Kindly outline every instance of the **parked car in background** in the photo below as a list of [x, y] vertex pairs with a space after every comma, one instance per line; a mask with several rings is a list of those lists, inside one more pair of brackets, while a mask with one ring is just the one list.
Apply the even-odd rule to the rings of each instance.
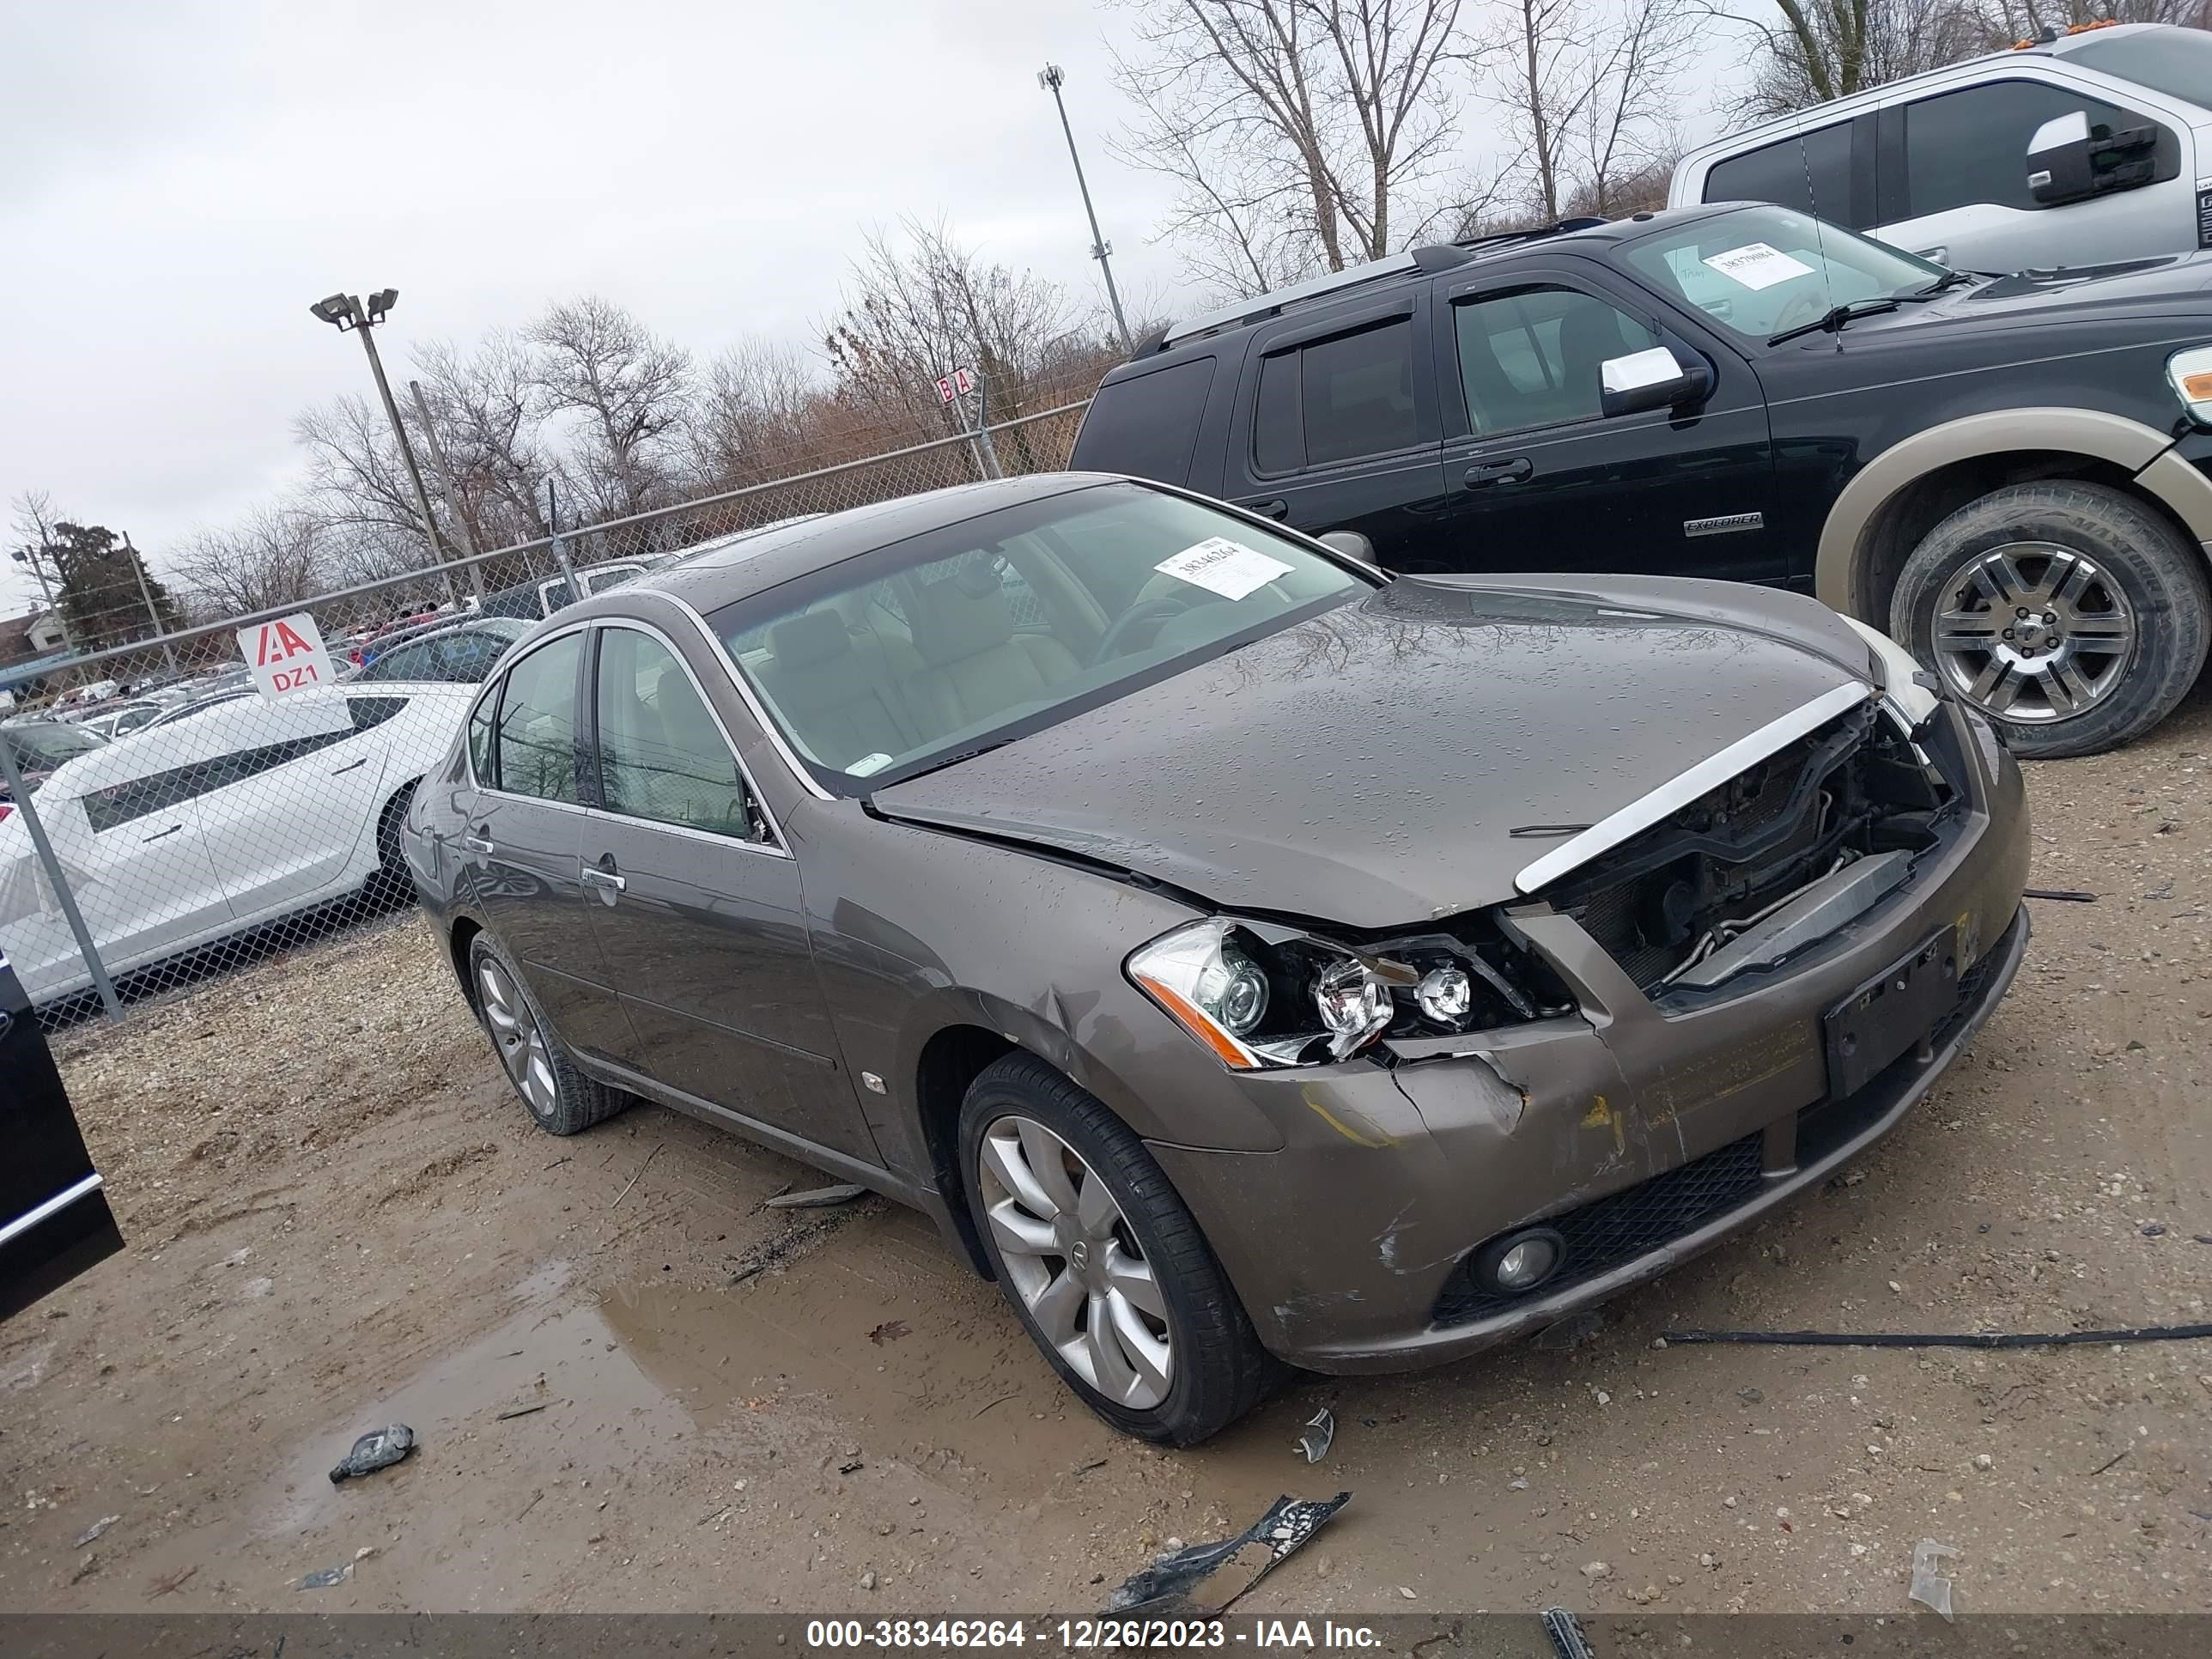
[[8, 1152], [0, 1161], [0, 1321], [12, 1316], [123, 1248], [121, 1237], [40, 1024], [5, 954], [0, 952], [0, 1143]]
[[1415, 573], [1510, 569], [1534, 558], [1568, 569], [1729, 578], [1813, 591], [1838, 610], [1886, 628], [2027, 755], [2093, 753], [2140, 735], [2171, 710], [2199, 674], [2212, 626], [2206, 551], [2212, 529], [2212, 255], [2165, 262], [2130, 276], [1978, 278], [1935, 265], [1788, 208], [1694, 208], [1414, 252], [1164, 328], [1104, 379], [1075, 443], [1073, 465], [1146, 476], [1231, 499], [1308, 532], [1357, 532], [1386, 568]]
[[[271, 702], [254, 692], [173, 712], [178, 717], [67, 761], [48, 776], [36, 798], [40, 817], [104, 963], [113, 975], [380, 884], [398, 882], [397, 825], [419, 778], [447, 745], [470, 690], [465, 687], [396, 684], [292, 692]], [[0, 822], [0, 939], [31, 999], [41, 1004], [88, 987], [92, 981], [19, 813]]]
[[[52, 773], [70, 760], [103, 749], [109, 740], [104, 733], [83, 726], [48, 720], [16, 720], [0, 725], [0, 744], [5, 744], [16, 772], [27, 789], [37, 790]], [[12, 796], [5, 775], [0, 775], [0, 821], [9, 815]]]
[[524, 1103], [544, 1129], [575, 1133], [642, 1094], [921, 1206], [999, 1283], [1050, 1364], [1109, 1423], [1160, 1442], [1201, 1440], [1254, 1404], [1280, 1361], [1344, 1373], [1437, 1364], [1533, 1329], [1668, 1269], [1828, 1175], [1903, 1119], [2002, 996], [2025, 950], [2028, 841], [2019, 769], [1979, 714], [1927, 689], [1899, 647], [1804, 597], [1741, 586], [1586, 574], [1395, 580], [1310, 539], [1182, 492], [1109, 477], [1042, 474], [890, 501], [673, 568], [579, 605], [504, 661], [408, 811], [404, 854], [463, 988]]
[[[551, 615], [575, 601], [565, 574], [520, 584], [486, 595], [478, 610], [485, 617], [505, 616], [535, 621]], [[599, 592], [642, 574], [649, 566], [644, 559], [623, 559], [576, 568], [575, 574], [586, 595]]]
[[2003, 274], [2030, 267], [2091, 266], [2212, 247], [2212, 33], [2163, 24], [2092, 25], [1903, 79], [1735, 132], [1690, 152], [1674, 169], [1668, 205], [1764, 200], [1796, 208], [1953, 267]]
[[444, 623], [410, 635], [376, 653], [347, 683], [356, 684], [395, 680], [473, 684], [481, 681], [515, 641], [529, 632], [535, 624], [525, 619], [497, 615]]
[[84, 728], [110, 738], [125, 735], [142, 728], [162, 714], [170, 704], [148, 698], [114, 704], [88, 717], [82, 723]]

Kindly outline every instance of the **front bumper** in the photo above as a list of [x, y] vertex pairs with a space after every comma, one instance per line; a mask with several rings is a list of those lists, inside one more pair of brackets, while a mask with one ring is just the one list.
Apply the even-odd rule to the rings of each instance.
[[[1678, 1265], [1819, 1180], [1896, 1126], [1996, 1006], [2027, 948], [2027, 822], [2017, 765], [1991, 744], [1972, 743], [1969, 821], [1902, 890], [1757, 988], [1687, 1010], [1655, 1006], [1571, 921], [1538, 905], [1519, 917], [1523, 931], [1577, 988], [1582, 1014], [1493, 1034], [1480, 1054], [1449, 1053], [1466, 1040], [1397, 1044], [1395, 1066], [1364, 1061], [1248, 1076], [1246, 1093], [1280, 1128], [1280, 1150], [1219, 1152], [1152, 1142], [1154, 1153], [1206, 1231], [1266, 1346], [1289, 1362], [1327, 1373], [1399, 1370], [1444, 1362], [1536, 1329]], [[1960, 996], [1927, 1041], [1843, 1098], [1831, 1095], [1822, 1021], [1828, 1011], [1944, 928], [1960, 941]], [[1571, 1257], [1553, 1285], [1520, 1298], [1480, 1295], [1463, 1265], [1480, 1244], [1504, 1231], [1542, 1220], [1569, 1236]]]

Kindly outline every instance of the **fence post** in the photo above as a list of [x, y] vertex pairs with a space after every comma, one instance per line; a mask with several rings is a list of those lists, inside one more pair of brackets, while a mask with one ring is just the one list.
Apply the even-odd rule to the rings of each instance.
[[4, 781], [15, 811], [22, 815], [34, 848], [54, 889], [58, 901], [108, 1016], [118, 1020], [123, 1017], [119, 1000], [52, 847], [9, 744], [0, 740], [0, 781]]
[[988, 479], [1000, 479], [1005, 476], [999, 461], [989, 430], [988, 411], [988, 377], [979, 370], [974, 376], [976, 392], [976, 419], [975, 431], [979, 463]]

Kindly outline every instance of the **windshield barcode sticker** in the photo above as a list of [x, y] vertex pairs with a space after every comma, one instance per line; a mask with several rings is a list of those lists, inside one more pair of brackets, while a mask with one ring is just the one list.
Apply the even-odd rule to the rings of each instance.
[[1266, 584], [1292, 573], [1292, 567], [1227, 538], [1213, 537], [1188, 548], [1154, 566], [1155, 570], [1200, 586], [1231, 600], [1240, 600]]
[[1765, 242], [1756, 242], [1704, 258], [1702, 264], [1754, 292], [1799, 276], [1814, 275], [1813, 268]]

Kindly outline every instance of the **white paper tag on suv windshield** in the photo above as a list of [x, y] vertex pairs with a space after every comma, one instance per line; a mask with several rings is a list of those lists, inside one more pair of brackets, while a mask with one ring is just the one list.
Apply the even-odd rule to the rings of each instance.
[[1749, 289], [1759, 290], [1795, 277], [1814, 275], [1813, 268], [1764, 242], [1756, 242], [1704, 258], [1702, 264]]
[[1292, 567], [1227, 538], [1214, 537], [1191, 546], [1154, 566], [1155, 570], [1197, 585], [1231, 600], [1240, 600], [1260, 587], [1292, 572]]

